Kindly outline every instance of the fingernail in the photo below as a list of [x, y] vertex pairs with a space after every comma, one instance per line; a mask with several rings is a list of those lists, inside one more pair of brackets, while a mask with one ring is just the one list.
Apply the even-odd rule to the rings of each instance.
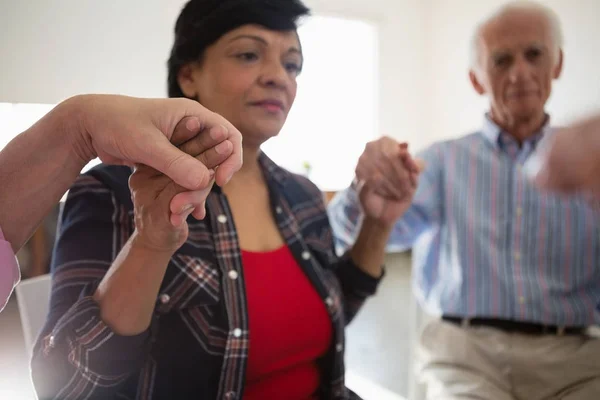
[[218, 139], [220, 136], [221, 138], [221, 133], [222, 131], [226, 133], [228, 131], [227, 130], [224, 126], [220, 125], [211, 128], [209, 133], [212, 139]]
[[224, 186], [229, 183], [232, 178], [232, 176], [230, 176], [226, 178], [223, 184], [223, 186]]
[[215, 174], [215, 170], [213, 169], [209, 169], [209, 180], [212, 180], [214, 178]]
[[224, 154], [228, 152], [230, 148], [228, 147], [230, 146], [229, 141], [224, 141], [215, 147], [215, 151], [219, 154]]
[[200, 123], [197, 118], [189, 118], [186, 123], [186, 128], [191, 131], [196, 131], [200, 127]]
[[186, 204], [188, 205], [183, 206], [180, 212], [180, 214], [183, 214], [190, 210], [193, 210], [194, 208], [195, 207], [191, 204]]

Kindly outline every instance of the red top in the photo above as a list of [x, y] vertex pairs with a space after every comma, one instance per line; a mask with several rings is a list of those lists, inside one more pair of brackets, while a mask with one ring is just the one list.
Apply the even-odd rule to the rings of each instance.
[[307, 277], [297, 263], [287, 246], [283, 246], [279, 249], [263, 253], [242, 251], [249, 317], [249, 355], [246, 378], [245, 400], [274, 399], [297, 400], [317, 399], [315, 395], [320, 383], [320, 373], [316, 361], [327, 352], [332, 340], [332, 323], [324, 303]]

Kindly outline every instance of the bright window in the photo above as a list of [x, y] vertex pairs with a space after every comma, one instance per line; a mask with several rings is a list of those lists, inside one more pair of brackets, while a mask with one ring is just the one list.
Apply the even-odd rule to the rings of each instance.
[[263, 146], [265, 153], [280, 165], [294, 172], [305, 173], [304, 166], [307, 162], [310, 167], [309, 177], [323, 190], [337, 190], [347, 187], [353, 178], [356, 163], [366, 143], [377, 136], [377, 88], [378, 74], [377, 51], [378, 43], [376, 27], [363, 21], [332, 17], [314, 16], [303, 23], [299, 30], [305, 61], [303, 72], [298, 79], [298, 91], [295, 103], [282, 132]]
[[0, 149], [4, 148], [15, 136], [27, 129], [54, 107], [53, 105], [39, 104], [20, 104], [0, 103]]
[[[5, 103], [0, 103], [0, 150], [6, 146], [15, 136], [29, 128], [37, 121], [55, 107], [55, 105], [41, 104], [29, 104], [21, 103], [17, 104]], [[87, 170], [93, 166], [99, 164], [101, 160], [97, 159], [91, 162], [85, 167], [83, 171]]]

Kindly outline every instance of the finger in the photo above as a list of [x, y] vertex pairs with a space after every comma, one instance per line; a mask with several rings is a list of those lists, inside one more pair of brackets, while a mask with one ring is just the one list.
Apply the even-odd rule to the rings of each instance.
[[228, 132], [226, 128], [220, 125], [219, 125], [203, 131], [191, 139], [180, 145], [179, 148], [186, 153], [194, 157], [195, 157], [222, 143], [227, 140]]
[[192, 208], [198, 209], [200, 208], [204, 208], [204, 203], [210, 192], [212, 188], [212, 184], [211, 186], [205, 189], [197, 191], [186, 191], [176, 194], [171, 200], [170, 205], [170, 209], [171, 213], [177, 214], [181, 214]]
[[228, 131], [228, 135], [227, 139], [233, 144], [233, 149], [231, 154], [224, 162], [220, 164], [215, 177], [216, 184], [222, 187], [227, 184], [235, 172], [236, 172], [241, 168], [243, 161], [242, 137], [240, 132], [232, 125], [228, 124], [226, 127]]
[[367, 180], [369, 187], [378, 194], [382, 196], [397, 199], [404, 197], [405, 192], [402, 188], [395, 184], [391, 182], [379, 173], [376, 173], [371, 179]]
[[192, 208], [187, 210], [184, 213], [180, 214], [171, 214], [170, 216], [170, 220], [171, 224], [175, 227], [180, 227], [194, 211], [194, 209]]
[[232, 155], [234, 146], [229, 140], [225, 140], [227, 141], [222, 142], [216, 146], [202, 153], [195, 157], [207, 167], [213, 169], [219, 166], [217, 173], [223, 163]]
[[408, 147], [407, 147], [401, 151], [401, 156], [403, 160], [405, 166], [410, 172], [414, 172], [418, 173], [420, 170], [419, 166], [408, 150]]
[[192, 214], [193, 217], [198, 220], [203, 220], [206, 216], [207, 213], [205, 204], [207, 203], [205, 202], [203, 202], [201, 206], [197, 208], [196, 208]]
[[150, 144], [151, 148], [147, 151], [143, 152], [144, 156], [140, 162], [149, 166], [161, 172], [166, 175], [179, 185], [189, 190], [197, 190], [205, 188], [209, 183], [211, 178], [209, 175], [208, 168], [200, 161], [180, 150], [171, 143], [161, 134], [164, 139], [155, 141]]
[[381, 165], [380, 170], [383, 176], [383, 180], [378, 188], [378, 191], [387, 196], [392, 196], [396, 197], [403, 196], [406, 190], [408, 190], [410, 186], [410, 181], [409, 170], [407, 169], [403, 160], [406, 156], [406, 151], [402, 150], [399, 152], [394, 151], [381, 158]]
[[176, 126], [170, 139], [170, 140], [175, 146], [179, 146], [188, 141], [196, 137], [200, 132], [201, 128], [201, 124], [198, 118], [192, 116], [182, 118]]

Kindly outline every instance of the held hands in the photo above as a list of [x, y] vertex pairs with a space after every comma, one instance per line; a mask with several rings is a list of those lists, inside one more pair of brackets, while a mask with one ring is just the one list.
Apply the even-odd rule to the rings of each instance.
[[[61, 107], [67, 121], [71, 121], [66, 128], [75, 134], [70, 136], [74, 153], [79, 157], [84, 164], [96, 157], [108, 164], [126, 165], [145, 164], [163, 173], [180, 185], [190, 190], [200, 190], [209, 187], [212, 178], [209, 174], [208, 168], [200, 161], [180, 150], [170, 142], [181, 143], [202, 134], [212, 128], [222, 126], [225, 131], [225, 137], [233, 146], [231, 153], [222, 161], [214, 179], [218, 185], [223, 186], [242, 165], [241, 133], [224, 118], [210, 111], [195, 101], [187, 99], [146, 99], [114, 95], [81, 95], [66, 100]], [[180, 123], [187, 118], [185, 125]]]
[[[174, 252], [187, 240], [188, 232], [187, 218], [190, 214], [199, 220], [206, 216], [205, 202], [214, 182], [216, 168], [221, 169], [223, 165], [232, 155], [235, 149], [234, 144], [229, 140], [227, 130], [221, 126], [215, 126], [197, 137], [187, 141], [180, 146], [181, 151], [191, 155], [205, 166], [209, 181], [207, 186], [198, 190], [190, 191], [174, 182], [171, 178], [151, 167], [136, 164], [134, 172], [131, 176], [129, 182], [134, 207], [135, 235], [136, 244], [140, 245], [149, 250], [161, 252]], [[175, 141], [182, 138], [174, 137]]]
[[422, 162], [414, 160], [408, 150], [408, 143], [399, 143], [388, 137], [383, 137], [375, 141], [369, 142], [359, 160], [355, 171], [356, 178], [353, 184], [357, 190], [366, 217], [376, 221], [386, 227], [392, 226], [406, 211], [410, 206], [417, 187], [418, 176], [423, 168]]

